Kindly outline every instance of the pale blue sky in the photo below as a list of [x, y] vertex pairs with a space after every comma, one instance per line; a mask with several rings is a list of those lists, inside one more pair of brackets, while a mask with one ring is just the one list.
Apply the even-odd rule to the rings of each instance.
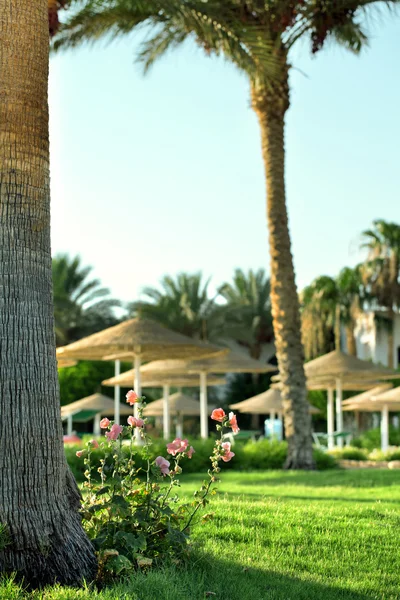
[[[264, 178], [257, 121], [249, 106], [248, 83], [232, 66], [221, 60], [206, 58], [196, 45], [189, 45], [163, 58], [145, 78], [134, 61], [134, 41], [126, 39], [115, 44], [81, 49], [52, 58], [50, 83], [53, 252], [79, 253], [117, 298], [127, 301], [135, 299], [144, 285], [156, 285], [162, 274], [200, 270], [213, 277], [214, 285], [231, 278], [234, 268], [269, 267], [265, 210]], [[287, 189], [290, 226], [299, 289], [321, 274], [335, 275], [342, 266], [355, 264], [359, 259], [359, 235], [376, 217], [400, 222], [400, 20], [390, 19], [374, 28], [370, 48], [359, 57], [332, 46], [311, 59], [306, 48], [298, 48], [294, 62], [301, 71], [292, 71], [292, 105], [287, 116]]]

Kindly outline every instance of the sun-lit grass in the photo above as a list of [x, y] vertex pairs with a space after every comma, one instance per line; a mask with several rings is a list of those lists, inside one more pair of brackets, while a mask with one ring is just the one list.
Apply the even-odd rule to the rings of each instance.
[[[30, 596], [35, 600], [99, 599], [104, 600], [201, 600], [207, 597], [222, 600], [400, 600], [400, 476], [396, 471], [362, 470], [301, 473], [268, 472], [240, 473], [224, 473], [219, 495], [213, 498], [209, 510], [215, 511], [215, 519], [194, 530], [193, 539], [201, 545], [191, 564], [185, 569], [170, 568], [137, 575], [130, 583], [97, 593], [91, 589], [80, 591], [53, 589]], [[18, 600], [27, 597], [14, 586], [5, 584], [0, 589], [0, 599]], [[196, 489], [202, 477], [191, 475], [184, 479], [182, 493], [189, 494]]]

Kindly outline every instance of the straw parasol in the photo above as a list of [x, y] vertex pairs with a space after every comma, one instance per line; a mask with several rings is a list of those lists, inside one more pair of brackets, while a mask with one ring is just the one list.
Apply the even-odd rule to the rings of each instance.
[[[177, 417], [177, 422], [176, 437], [182, 437], [183, 433], [183, 416], [200, 416], [200, 403], [189, 396], [179, 392], [178, 393], [171, 395], [169, 399], [170, 407], [170, 414]], [[164, 399], [162, 398], [149, 404], [143, 411], [145, 416], [160, 416], [164, 414]], [[211, 413], [214, 407], [208, 407], [209, 414]]]
[[72, 367], [76, 365], [77, 363], [77, 361], [73, 359], [63, 358], [62, 359], [61, 357], [57, 359], [57, 365], [58, 369], [63, 368]]
[[[266, 391], [248, 399], [238, 403], [230, 405], [230, 408], [237, 410], [242, 413], [253, 414], [262, 414], [271, 413], [271, 419], [275, 419], [275, 413], [282, 417], [283, 409], [283, 404], [280, 390], [275, 388], [271, 388]], [[310, 405], [310, 414], [316, 414], [321, 412], [318, 409]]]
[[379, 386], [379, 387], [354, 397], [344, 402], [343, 411], [375, 412], [381, 412], [381, 450], [386, 451], [389, 446], [389, 412], [396, 412], [400, 411], [400, 388], [388, 389], [387, 386]]
[[[89, 418], [94, 417], [95, 421], [94, 428], [94, 433], [99, 436], [100, 432], [100, 416], [113, 414], [115, 406], [114, 400], [102, 394], [97, 393], [61, 407], [61, 416], [63, 420], [68, 418], [68, 434], [72, 433], [72, 426], [73, 416], [78, 414], [84, 411], [88, 413]], [[133, 414], [130, 406], [121, 404], [120, 408], [120, 414], [127, 415]]]
[[238, 353], [231, 352], [226, 355], [221, 355], [213, 358], [198, 360], [160, 360], [151, 362], [143, 367], [142, 372], [153, 375], [170, 374], [179, 374], [190, 373], [200, 375], [200, 404], [201, 408], [200, 421], [201, 438], [208, 438], [207, 382], [207, 373], [259, 373], [276, 371], [278, 369], [270, 365]]
[[[376, 384], [377, 380], [400, 378], [400, 373], [388, 368], [375, 364], [371, 362], [362, 360], [354, 356], [346, 354], [339, 350], [336, 350], [310, 361], [304, 365], [305, 373], [307, 380], [307, 385], [322, 386], [317, 389], [324, 389], [328, 390], [328, 443], [331, 448], [333, 444], [333, 437], [329, 434], [333, 433], [333, 423], [334, 419], [333, 410], [333, 390], [336, 386], [336, 409], [337, 431], [342, 433], [343, 429], [342, 397], [342, 393], [346, 385], [351, 385], [356, 382], [362, 385], [362, 382], [366, 383], [367, 387], [372, 383]], [[339, 447], [343, 445], [343, 439], [339, 438], [338, 443]], [[360, 385], [360, 390], [367, 388]]]
[[[169, 404], [169, 397], [170, 387], [199, 387], [199, 378], [195, 375], [174, 375], [162, 374], [160, 375], [143, 372], [145, 366], [141, 368], [142, 387], [163, 387], [163, 396], [162, 400], [164, 408], [163, 411], [163, 434], [165, 439], [169, 439], [170, 433]], [[134, 371], [130, 370], [118, 376], [103, 381], [101, 385], [109, 386], [113, 386], [117, 385], [123, 387], [130, 387]], [[226, 382], [225, 378], [214, 376], [208, 377], [207, 385], [210, 386], [224, 385]]]
[[[228, 352], [228, 350], [203, 342], [192, 339], [170, 330], [151, 320], [135, 318], [123, 322], [68, 345], [63, 348], [62, 356], [70, 358], [112, 360], [132, 360], [135, 372], [134, 387], [137, 394], [141, 396], [141, 385], [140, 368], [142, 361], [159, 359], [167, 355], [172, 358], [201, 358], [220, 355]], [[138, 406], [135, 404], [135, 415], [138, 415]], [[140, 444], [140, 435], [138, 431], [136, 439]]]

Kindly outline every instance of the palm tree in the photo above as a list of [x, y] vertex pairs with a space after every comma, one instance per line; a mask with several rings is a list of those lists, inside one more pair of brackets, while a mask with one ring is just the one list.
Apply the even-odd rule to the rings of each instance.
[[201, 272], [193, 274], [179, 273], [175, 279], [170, 276], [164, 276], [161, 281], [161, 289], [148, 287], [143, 290], [143, 294], [147, 299], [132, 303], [129, 308], [131, 315], [146, 317], [157, 321], [169, 328], [190, 337], [217, 342], [223, 330], [223, 308], [217, 305], [214, 298], [210, 298], [208, 292], [209, 280], [204, 281]]
[[111, 308], [121, 305], [119, 301], [109, 297], [110, 292], [108, 288], [101, 287], [99, 279], [88, 279], [93, 267], [82, 267], [80, 257], [71, 258], [65, 254], [59, 254], [52, 259], [52, 271], [56, 340], [58, 345], [69, 343], [113, 325], [118, 322]]
[[303, 290], [300, 296], [302, 309], [302, 329], [303, 341], [307, 360], [329, 352], [334, 349], [341, 349], [341, 325], [345, 326], [347, 350], [348, 354], [356, 355], [356, 345], [354, 333], [356, 318], [364, 301], [364, 295], [361, 277], [360, 265], [353, 269], [348, 267], [343, 268], [337, 277], [321, 276], [317, 278]]
[[[105, 35], [119, 36], [128, 34], [139, 25], [146, 23], [154, 27], [155, 35], [145, 42], [140, 57], [147, 68], [168, 50], [193, 37], [206, 52], [221, 54], [249, 76], [251, 87], [251, 104], [259, 120], [267, 191], [267, 209], [271, 262], [271, 302], [278, 362], [283, 385], [282, 391], [286, 418], [286, 434], [289, 444], [287, 466], [295, 468], [311, 468], [313, 464], [311, 438], [311, 422], [307, 404], [298, 298], [295, 280], [286, 206], [285, 178], [284, 121], [290, 102], [289, 86], [290, 52], [295, 43], [306, 36], [311, 37], [313, 53], [320, 50], [329, 36], [354, 52], [359, 52], [368, 39], [360, 24], [360, 17], [371, 6], [381, 4], [376, 0], [270, 0], [184, 0], [179, 1], [133, 0], [87, 0], [83, 8], [72, 15], [54, 47], [73, 47], [84, 41], [93, 41]], [[386, 5], [396, 4], [399, 0], [387, 0]]]
[[388, 347], [388, 366], [393, 368], [394, 360], [394, 319], [400, 308], [400, 225], [382, 220], [375, 220], [372, 229], [364, 231], [362, 235], [363, 240], [362, 248], [367, 249], [367, 257], [362, 269], [363, 278], [373, 305], [377, 308], [384, 308], [389, 325], [388, 332], [389, 336]]
[[80, 494], [65, 459], [62, 437], [55, 345], [51, 276], [48, 113], [47, 101], [49, 38], [47, 0], [0, 0], [0, 7], [0, 170], [0, 285], [1, 289], [0, 350], [0, 456], [0, 509], [1, 521], [8, 530], [10, 543], [0, 551], [1, 572], [16, 572], [30, 586], [42, 586], [58, 581], [64, 584], [78, 585], [83, 579], [92, 580], [97, 570], [93, 548], [83, 531], [79, 514]]
[[225, 329], [226, 335], [249, 349], [250, 356], [256, 359], [260, 359], [263, 345], [273, 342], [273, 333], [270, 294], [270, 282], [264, 270], [260, 269], [256, 271], [250, 270], [246, 273], [240, 269], [236, 269], [234, 275], [232, 283], [224, 283], [219, 289], [219, 293], [227, 303], [227, 310], [225, 314]]

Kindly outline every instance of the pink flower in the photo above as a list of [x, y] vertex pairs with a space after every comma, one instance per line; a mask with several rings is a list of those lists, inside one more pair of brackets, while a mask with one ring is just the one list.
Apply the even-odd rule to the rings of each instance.
[[223, 409], [221, 408], [216, 408], [218, 409], [214, 409], [211, 415], [211, 419], [221, 422], [223, 421], [226, 416], [226, 415]]
[[179, 453], [185, 452], [188, 446], [188, 441], [187, 439], [183, 440], [181, 438], [177, 438], [167, 445], [167, 452], [173, 456], [174, 456]]
[[81, 450], [76, 452], [76, 456], [80, 458], [81, 457], [83, 456], [84, 452], [84, 450]]
[[137, 427], [139, 428], [144, 427], [144, 420], [140, 418], [135, 418], [137, 417], [130, 416], [127, 420], [128, 424], [133, 427]]
[[120, 434], [123, 430], [123, 427], [120, 425], [114, 424], [109, 432], [106, 432], [106, 437], [110, 440], [116, 440]]
[[107, 418], [103, 418], [100, 422], [100, 426], [103, 430], [104, 429], [108, 428], [110, 424], [110, 420]]
[[169, 468], [171, 463], [161, 456], [158, 456], [155, 460], [155, 464], [160, 468], [161, 472], [162, 475], [165, 476], [169, 474], [170, 472]]
[[232, 412], [230, 412], [229, 415], [229, 425], [231, 426], [233, 433], [238, 433], [240, 430], [237, 423], [237, 419], [236, 415]]
[[90, 443], [93, 447], [94, 448], [98, 448], [99, 446], [99, 444], [97, 440], [95, 439], [93, 439], [89, 441], [89, 445]]
[[126, 401], [131, 405], [135, 405], [133, 404], [137, 403], [139, 397], [138, 396], [134, 390], [130, 390], [126, 395]]
[[224, 462], [228, 462], [236, 455], [232, 452], [231, 451], [231, 446], [230, 442], [226, 442], [221, 444], [224, 451], [224, 453], [221, 457]]
[[190, 460], [192, 457], [192, 456], [195, 452], [194, 448], [191, 445], [187, 453], [187, 456]]

